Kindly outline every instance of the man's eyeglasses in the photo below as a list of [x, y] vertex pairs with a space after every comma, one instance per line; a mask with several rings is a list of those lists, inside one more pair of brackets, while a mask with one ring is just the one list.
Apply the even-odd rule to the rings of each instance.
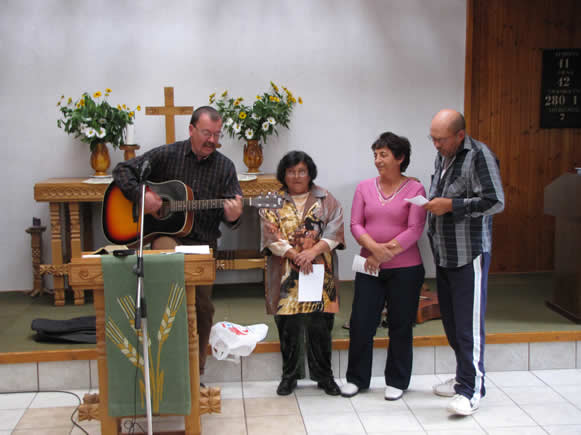
[[437, 144], [435, 143], [440, 143], [440, 144], [445, 142], [449, 139], [455, 136], [461, 130], [459, 130], [452, 134], [452, 135], [441, 138], [437, 138], [430, 135], [427, 136], [427, 137], [432, 143]]
[[214, 137], [214, 139], [218, 140], [222, 138], [223, 138], [224, 135], [223, 132], [219, 132], [213, 133], [208, 130], [203, 129], [205, 130], [198, 129], [197, 127], [193, 127], [196, 128], [200, 133], [200, 134], [206, 138]]
[[304, 170], [305, 169], [301, 169], [297, 171], [286, 171], [286, 176], [297, 178], [300, 177], [304, 177], [308, 175], [308, 171]]

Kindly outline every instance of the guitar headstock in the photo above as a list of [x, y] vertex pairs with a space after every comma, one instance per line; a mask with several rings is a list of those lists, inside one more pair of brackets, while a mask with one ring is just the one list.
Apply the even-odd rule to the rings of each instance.
[[266, 194], [262, 194], [251, 198], [251, 205], [255, 207], [262, 208], [275, 209], [282, 208], [284, 200], [284, 198], [278, 194], [273, 192], [269, 192]]

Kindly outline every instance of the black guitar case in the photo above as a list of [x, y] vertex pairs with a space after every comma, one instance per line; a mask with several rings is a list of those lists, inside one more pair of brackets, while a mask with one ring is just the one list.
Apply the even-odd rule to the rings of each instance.
[[34, 319], [31, 324], [31, 329], [37, 332], [33, 339], [38, 342], [71, 343], [85, 343], [96, 344], [96, 316], [85, 316], [64, 320]]

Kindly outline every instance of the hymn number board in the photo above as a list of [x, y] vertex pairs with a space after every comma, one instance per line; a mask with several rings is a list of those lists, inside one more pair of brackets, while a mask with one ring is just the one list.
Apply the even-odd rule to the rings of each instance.
[[552, 49], [550, 50], [543, 50], [542, 67], [541, 111], [540, 128], [581, 128], [581, 49]]

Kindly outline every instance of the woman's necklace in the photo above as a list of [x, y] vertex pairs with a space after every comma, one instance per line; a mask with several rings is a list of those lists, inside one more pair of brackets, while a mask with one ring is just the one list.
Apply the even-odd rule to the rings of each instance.
[[301, 194], [291, 195], [291, 197], [293, 200], [295, 207], [295, 212], [300, 221], [302, 217], [304, 210], [305, 205], [309, 194], [308, 190], [307, 192]]
[[383, 191], [380, 184], [379, 177], [377, 177], [375, 185], [378, 195], [379, 202], [383, 206], [387, 204], [392, 201], [403, 188], [407, 183], [408, 179], [406, 178], [403, 179], [389, 196], [384, 195]]

